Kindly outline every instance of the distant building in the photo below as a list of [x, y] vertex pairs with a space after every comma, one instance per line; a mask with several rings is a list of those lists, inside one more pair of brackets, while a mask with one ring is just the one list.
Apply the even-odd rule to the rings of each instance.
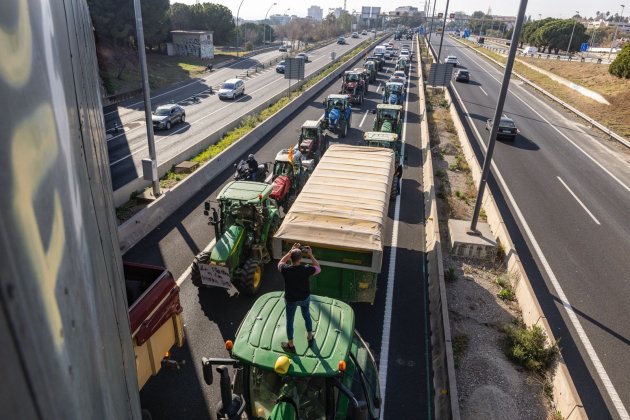
[[595, 28], [612, 27], [612, 28], [617, 27], [620, 32], [626, 32], [630, 33], [630, 22], [611, 22], [602, 19], [598, 20], [590, 21], [581, 23], [585, 24], [589, 29]]
[[270, 25], [284, 25], [290, 23], [291, 19], [291, 16], [286, 14], [282, 15], [278, 14], [274, 14], [269, 16]]
[[183, 56], [192, 56], [200, 58], [209, 59], [214, 58], [213, 31], [196, 31], [174, 30], [171, 33], [173, 42], [167, 44], [167, 54], [170, 56], [176, 55]]
[[315, 21], [322, 21], [323, 19], [323, 9], [318, 6], [314, 5], [308, 8], [307, 17], [308, 17]]
[[[514, 16], [505, 16], [493, 15], [492, 14], [491, 19], [496, 22], [496, 21], [500, 22], [505, 23], [506, 27], [506, 30], [514, 27], [516, 22], [516, 17]], [[490, 19], [489, 17], [488, 20]]]
[[331, 11], [337, 20], [339, 18], [341, 14], [344, 10], [343, 8], [336, 8]]

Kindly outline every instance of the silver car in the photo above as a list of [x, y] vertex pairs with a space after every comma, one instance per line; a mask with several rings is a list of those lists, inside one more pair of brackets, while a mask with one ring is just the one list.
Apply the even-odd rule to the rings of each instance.
[[239, 95], [243, 95], [245, 90], [244, 81], [237, 78], [226, 80], [219, 88], [218, 95], [220, 99], [236, 99]]
[[152, 121], [154, 129], [163, 129], [170, 130], [171, 126], [176, 123], [181, 122], [185, 122], [186, 115], [185, 114], [185, 110], [180, 106], [176, 104], [168, 104], [159, 106], [152, 114]]

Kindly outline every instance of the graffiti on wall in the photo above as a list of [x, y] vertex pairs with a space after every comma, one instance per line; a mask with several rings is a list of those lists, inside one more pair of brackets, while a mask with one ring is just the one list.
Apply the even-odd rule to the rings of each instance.
[[192, 56], [200, 58], [214, 58], [214, 49], [211, 35], [187, 34], [178, 34], [173, 36], [173, 46], [175, 55], [188, 56]]

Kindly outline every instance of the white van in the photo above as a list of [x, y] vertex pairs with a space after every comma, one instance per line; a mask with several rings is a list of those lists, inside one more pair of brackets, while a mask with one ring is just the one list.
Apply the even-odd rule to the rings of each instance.
[[523, 48], [523, 54], [533, 54], [537, 52], [537, 47], [531, 46], [527, 46]]
[[386, 46], [380, 45], [374, 48], [374, 54], [380, 53], [384, 55], [382, 56], [385, 56], [386, 50]]

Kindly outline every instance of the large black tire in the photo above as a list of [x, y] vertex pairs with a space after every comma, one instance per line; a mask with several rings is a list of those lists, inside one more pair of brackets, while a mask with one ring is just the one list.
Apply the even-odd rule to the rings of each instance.
[[347, 136], [348, 128], [348, 122], [347, 120], [344, 124], [344, 126], [343, 130], [340, 134], [341, 137], [344, 138]]
[[203, 263], [208, 263], [210, 256], [210, 252], [201, 252], [195, 257], [193, 262], [191, 266], [191, 279], [193, 284], [197, 287], [201, 287], [202, 285], [199, 267], [198, 264]]
[[256, 295], [262, 283], [262, 265], [256, 260], [250, 258], [244, 264], [236, 280], [237, 280], [236, 285], [240, 293], [251, 296]]

